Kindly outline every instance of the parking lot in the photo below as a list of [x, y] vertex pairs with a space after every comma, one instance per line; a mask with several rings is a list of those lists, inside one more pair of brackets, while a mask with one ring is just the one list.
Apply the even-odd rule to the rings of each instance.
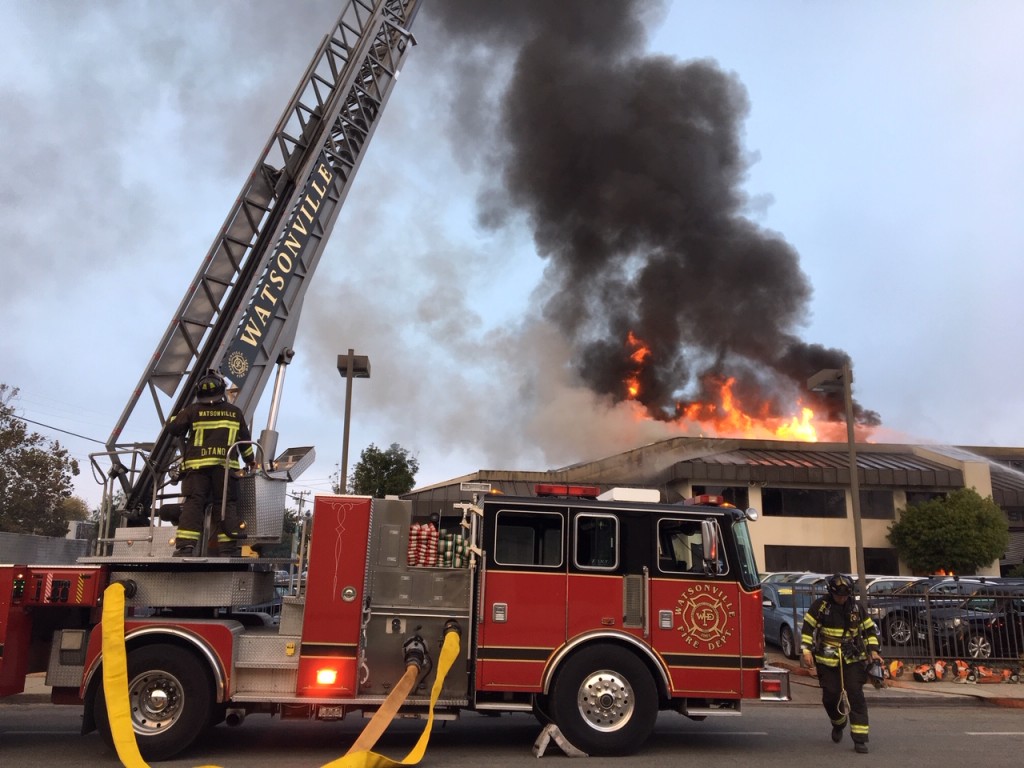
[[[1008, 579], [979, 579], [942, 577], [907, 581], [889, 591], [868, 592], [867, 611], [879, 629], [883, 655], [888, 660], [901, 660], [910, 669], [924, 663], [943, 662], [953, 666], [958, 659], [976, 667], [983, 666], [1019, 675], [1024, 658], [1024, 581]], [[813, 600], [825, 594], [824, 584], [811, 574], [802, 578], [766, 580], [762, 585], [766, 645], [791, 660], [797, 658], [803, 614]]]

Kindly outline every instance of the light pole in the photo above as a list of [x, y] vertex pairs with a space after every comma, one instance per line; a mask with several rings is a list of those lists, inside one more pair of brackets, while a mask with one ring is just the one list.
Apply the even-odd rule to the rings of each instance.
[[858, 594], [861, 600], [862, 610], [866, 610], [867, 602], [865, 565], [859, 491], [859, 481], [857, 464], [852, 393], [852, 371], [848, 360], [841, 369], [824, 369], [808, 379], [807, 386], [810, 391], [825, 392], [843, 392], [847, 430], [848, 454], [851, 500], [855, 540], [855, 553], [858, 576], [857, 582]]
[[337, 366], [339, 372], [346, 381], [346, 394], [344, 418], [343, 447], [339, 489], [341, 493], [345, 493], [347, 484], [347, 469], [352, 393], [352, 378], [370, 378], [370, 365], [368, 357], [354, 354], [354, 350], [350, 348], [346, 355], [338, 355]]

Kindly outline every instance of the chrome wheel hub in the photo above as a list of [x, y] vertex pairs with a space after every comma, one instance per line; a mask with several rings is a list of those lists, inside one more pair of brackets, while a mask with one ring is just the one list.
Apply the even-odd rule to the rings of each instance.
[[624, 726], [633, 714], [634, 708], [634, 694], [628, 680], [612, 670], [602, 670], [594, 673], [583, 680], [577, 695], [577, 703], [580, 714], [591, 727], [600, 731], [614, 731]]
[[183, 701], [181, 683], [173, 676], [163, 672], [153, 672], [143, 673], [132, 681], [129, 688], [129, 697], [133, 727], [137, 734], [151, 734], [164, 731], [172, 725], [181, 714]]

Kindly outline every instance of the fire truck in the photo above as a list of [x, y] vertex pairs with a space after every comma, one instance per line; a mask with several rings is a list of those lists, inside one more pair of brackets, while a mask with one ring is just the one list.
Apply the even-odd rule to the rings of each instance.
[[[542, 724], [554, 724], [573, 747], [593, 755], [629, 754], [642, 746], [663, 709], [694, 719], [739, 714], [743, 699], [789, 700], [788, 672], [765, 665], [760, 589], [747, 523], [756, 516], [706, 496], [670, 505], [651, 489], [539, 486], [535, 496], [506, 496], [472, 488], [472, 500], [455, 504], [447, 514], [416, 515], [410, 500], [322, 494], [314, 500], [305, 579], [284, 599], [278, 624], [244, 608], [269, 601], [274, 589], [273, 564], [254, 558], [170, 558], [160, 555], [161, 542], [132, 540], [136, 555], [93, 564], [0, 567], [0, 695], [22, 691], [26, 672], [45, 662], [54, 702], [85, 704], [85, 729], [111, 733], [102, 679], [103, 643], [99, 611], [105, 588], [115, 582], [126, 586], [124, 634], [132, 725], [144, 757], [166, 759], [187, 748], [205, 729], [223, 721], [236, 726], [251, 714], [330, 721], [378, 709], [411, 663], [418, 674], [402, 706], [402, 716], [457, 717], [461, 711], [533, 714]], [[437, 655], [448, 633], [458, 633], [458, 655], [433, 703], [427, 694], [437, 682]]]
[[[21, 693], [30, 673], [45, 671], [53, 703], [83, 706], [83, 733], [98, 729], [110, 743], [127, 726], [145, 759], [167, 759], [187, 749], [207, 728], [259, 715], [332, 721], [400, 706], [402, 717], [455, 718], [462, 712], [527, 713], [587, 754], [625, 754], [641, 748], [662, 709], [695, 719], [739, 713], [742, 700], [789, 700], [788, 673], [765, 664], [760, 588], [747, 525], [756, 517], [710, 496], [664, 504], [658, 490], [547, 485], [528, 497], [469, 483], [451, 509], [422, 509], [422, 501], [342, 495], [317, 495], [294, 562], [293, 578], [275, 617], [263, 610], [277, 599], [280, 561], [260, 555], [283, 538], [287, 485], [314, 461], [312, 447], [277, 450], [276, 418], [303, 296], [413, 39], [418, 0], [349, 0], [323, 40], [148, 364], [104, 450], [91, 457], [95, 478], [104, 485], [100, 536], [94, 552], [71, 565], [0, 564], [0, 698]], [[211, 369], [223, 372], [249, 422], [265, 385], [275, 378], [268, 422], [256, 443], [260, 469], [242, 479], [239, 507], [250, 557], [216, 557], [202, 545], [195, 557], [172, 557], [176, 515], [180, 514], [179, 447], [163, 428], [152, 442], [129, 442], [122, 436], [149, 400], [159, 425], [192, 399], [197, 381]], [[106, 674], [124, 664], [127, 702], [113, 699]]]

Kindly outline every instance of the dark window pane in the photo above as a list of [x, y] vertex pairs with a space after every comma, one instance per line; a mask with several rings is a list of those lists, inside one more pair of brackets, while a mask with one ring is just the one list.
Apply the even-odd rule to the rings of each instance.
[[835, 572], [850, 573], [850, 549], [842, 547], [765, 545], [765, 568], [766, 572], [781, 571], [807, 571], [830, 574]]
[[846, 517], [845, 490], [765, 488], [762, 492], [763, 515], [767, 516], [786, 517], [816, 517], [841, 518]]
[[562, 517], [556, 514], [509, 511], [498, 511], [496, 521], [495, 562], [504, 565], [516, 565], [559, 566], [562, 561]]
[[615, 517], [607, 515], [591, 515], [581, 514], [576, 519], [576, 566], [584, 568], [614, 569], [618, 563], [618, 521]]
[[895, 508], [893, 492], [886, 490], [862, 490], [859, 494], [862, 519], [895, 519]]

